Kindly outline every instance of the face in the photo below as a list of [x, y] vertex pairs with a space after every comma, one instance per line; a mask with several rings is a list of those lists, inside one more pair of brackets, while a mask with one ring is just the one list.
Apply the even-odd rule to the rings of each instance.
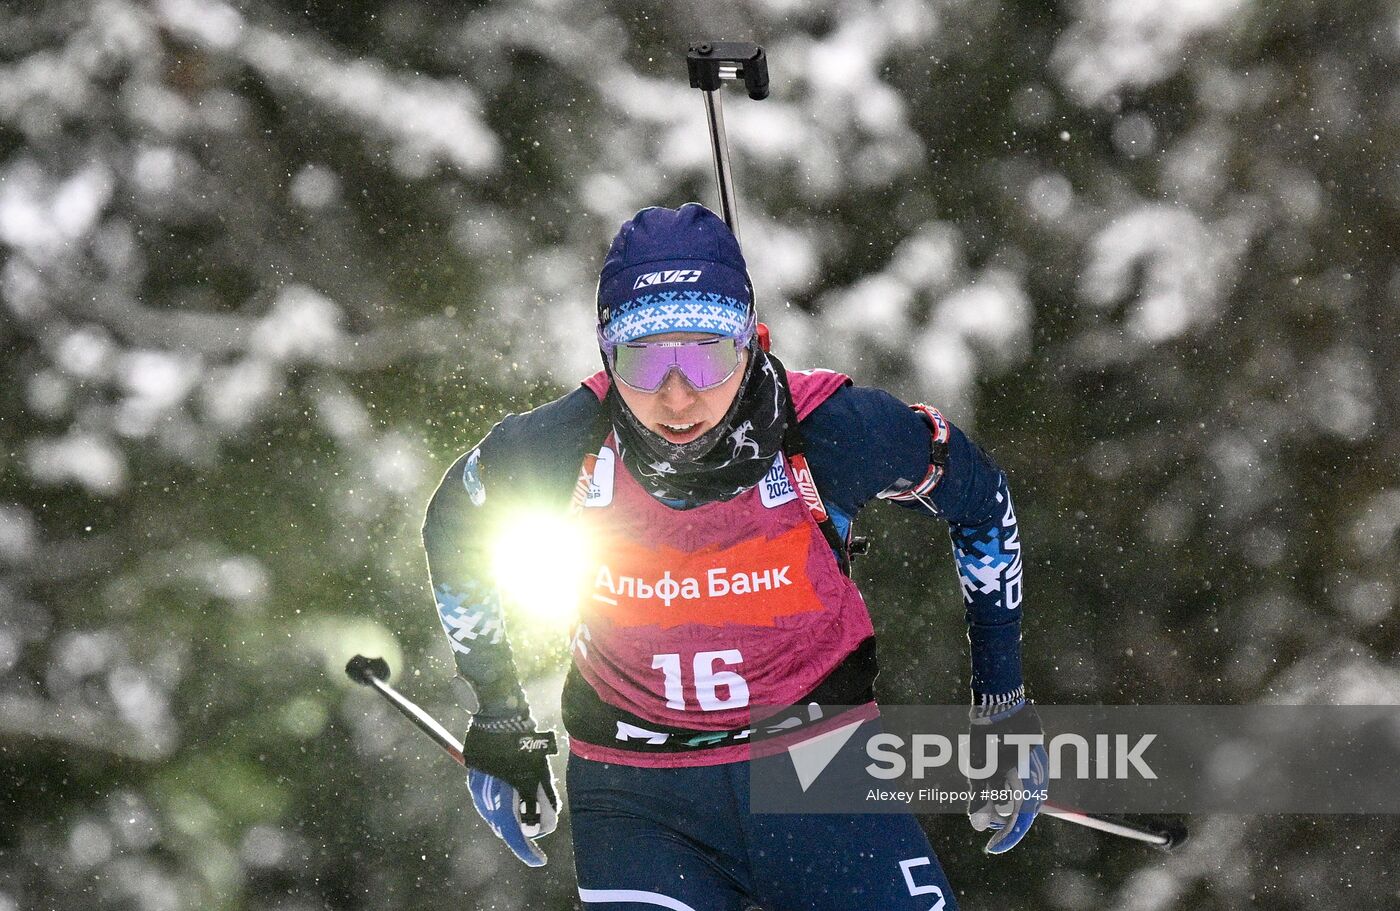
[[[723, 420], [740, 389], [750, 353], [746, 350], [741, 353], [739, 366], [725, 382], [711, 389], [700, 391], [691, 386], [679, 370], [673, 368], [656, 392], [649, 393], [636, 390], [621, 382], [616, 384], [623, 401], [645, 427], [673, 444], [683, 444], [695, 440]], [[639, 341], [652, 342], [681, 341], [700, 341], [715, 337], [705, 333], [677, 332], [650, 336]]]

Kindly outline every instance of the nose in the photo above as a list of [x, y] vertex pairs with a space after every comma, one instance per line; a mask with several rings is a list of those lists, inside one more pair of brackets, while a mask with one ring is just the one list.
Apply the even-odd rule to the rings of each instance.
[[681, 416], [698, 398], [698, 393], [688, 382], [679, 368], [673, 367], [667, 374], [658, 392], [659, 400], [662, 405], [674, 415]]

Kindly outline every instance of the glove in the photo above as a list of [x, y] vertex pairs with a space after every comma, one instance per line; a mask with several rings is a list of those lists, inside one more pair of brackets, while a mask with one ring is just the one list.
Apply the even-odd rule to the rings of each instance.
[[475, 808], [497, 836], [529, 867], [545, 866], [547, 858], [533, 841], [554, 831], [557, 823], [558, 799], [547, 756], [558, 752], [553, 731], [537, 733], [528, 717], [497, 720], [475, 720], [463, 739], [463, 756], [468, 769], [468, 783]]
[[[989, 713], [984, 709], [974, 708], [970, 713], [971, 769], [985, 769], [988, 759], [986, 734], [997, 735], [995, 771], [987, 778], [969, 783], [973, 796], [968, 805], [969, 822], [977, 832], [990, 831], [994, 833], [983, 850], [989, 854], [999, 854], [1010, 850], [1026, 835], [1048, 794], [1048, 759], [1043, 743], [1028, 747], [1005, 743], [1007, 734], [1044, 734], [1041, 721], [1032, 703], [1022, 699], [1012, 705]], [[1029, 752], [1026, 775], [1022, 776], [1018, 767], [1018, 753]]]

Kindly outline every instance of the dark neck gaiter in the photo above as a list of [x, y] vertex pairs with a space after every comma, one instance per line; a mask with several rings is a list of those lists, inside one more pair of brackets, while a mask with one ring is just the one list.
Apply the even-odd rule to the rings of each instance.
[[785, 384], [779, 382], [776, 363], [754, 343], [741, 387], [725, 419], [696, 440], [685, 444], [673, 444], [646, 428], [625, 405], [614, 381], [604, 401], [619, 442], [620, 458], [640, 484], [655, 497], [695, 504], [729, 500], [758, 483], [770, 468], [781, 447], [786, 424]]

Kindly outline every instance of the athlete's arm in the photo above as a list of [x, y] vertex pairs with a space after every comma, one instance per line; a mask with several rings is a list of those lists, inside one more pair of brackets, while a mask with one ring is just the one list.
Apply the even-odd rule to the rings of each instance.
[[[518, 507], [563, 508], [597, 412], [596, 397], [580, 388], [573, 393], [526, 414], [509, 416], [448, 470], [428, 506], [422, 534], [438, 613], [460, 675], [471, 684], [479, 704], [463, 743], [473, 804], [497, 835], [528, 866], [542, 866], [547, 860], [535, 841], [556, 829], [558, 794], [539, 739], [525, 735], [535, 729], [504, 628], [500, 599], [489, 563], [489, 537], [499, 517]], [[549, 555], [540, 554], [542, 572]]]
[[529, 707], [521, 688], [513, 656], [504, 629], [499, 595], [490, 573], [487, 537], [491, 514], [499, 510], [498, 502], [509, 494], [505, 487], [488, 487], [489, 463], [499, 454], [490, 434], [476, 447], [459, 458], [445, 474], [428, 507], [423, 528], [423, 540], [439, 619], [451, 649], [458, 674], [470, 683], [479, 703], [476, 716], [483, 721], [504, 722], [529, 718]]
[[[929, 468], [917, 482], [902, 476], [876, 496], [944, 518], [948, 523], [965, 607], [971, 651], [973, 704], [969, 733], [974, 743], [986, 743], [981, 734], [1044, 734], [1038, 714], [1026, 698], [1020, 664], [1020, 628], [1022, 593], [1022, 561], [1018, 528], [1005, 473], [965, 435], [934, 409], [917, 404], [911, 410], [928, 428], [930, 437]], [[985, 791], [968, 800], [969, 821], [976, 831], [992, 833], [983, 850], [994, 855], [1009, 851], [1025, 837], [1038, 814], [1047, 793], [1047, 759], [1043, 746], [1035, 746], [1024, 776], [1005, 746], [997, 750], [991, 785], [1011, 795], [1009, 801]]]
[[[458, 458], [446, 473], [428, 507], [422, 534], [439, 618], [448, 639], [459, 675], [470, 683], [478, 699], [477, 721], [488, 722], [528, 719], [529, 711], [503, 624], [500, 599], [491, 573], [488, 537], [500, 516], [518, 508], [565, 509], [586, 447], [602, 440], [596, 428], [600, 407], [594, 394], [580, 387], [561, 398], [523, 414], [506, 416], [474, 449]], [[540, 554], [541, 571], [548, 572], [548, 555]]]
[[[948, 522], [964, 602], [971, 652], [971, 687], [975, 705], [1010, 704], [1025, 696], [1021, 670], [1021, 563], [1019, 538], [1006, 474], [960, 430], [944, 419], [915, 410], [883, 390], [855, 386], [841, 389], [803, 421], [810, 463], [827, 506], [849, 526], [849, 518], [873, 498], [880, 497]], [[929, 470], [941, 458], [942, 472]]]
[[[923, 412], [919, 416], [932, 425], [930, 431], [935, 443], [935, 455], [946, 453], [942, 476], [935, 479], [931, 489], [922, 491], [917, 487], [901, 490], [899, 483], [882, 494], [898, 504], [944, 518], [948, 523], [963, 598], [971, 648], [972, 670], [971, 686], [974, 703], [983, 708], [1005, 708], [1025, 699], [1020, 657], [1022, 602], [1022, 560], [1019, 533], [1006, 474], [980, 447], [940, 415]], [[945, 453], [938, 453], [938, 437], [946, 436]]]
[[459, 675], [469, 682], [479, 701], [470, 728], [462, 738], [472, 802], [481, 816], [519, 858], [530, 867], [546, 864], [546, 856], [534, 841], [556, 828], [558, 798], [545, 754], [523, 750], [520, 738], [535, 730], [504, 630], [500, 601], [488, 562], [486, 537], [508, 488], [501, 484], [488, 496], [488, 464], [501, 453], [492, 433], [474, 449], [457, 460], [447, 472], [429, 504], [422, 534], [439, 618], [447, 637]]

